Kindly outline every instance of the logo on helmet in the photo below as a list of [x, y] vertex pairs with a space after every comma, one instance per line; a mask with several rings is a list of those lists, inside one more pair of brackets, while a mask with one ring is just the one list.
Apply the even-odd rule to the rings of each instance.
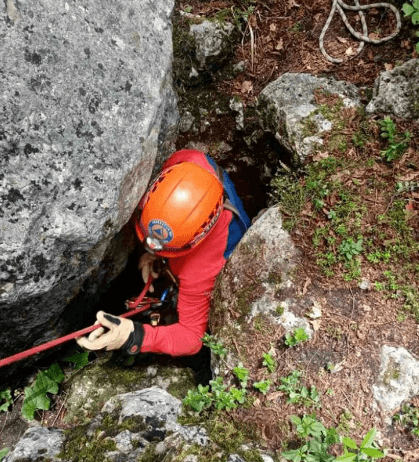
[[162, 243], [166, 243], [170, 242], [173, 238], [173, 233], [170, 227], [164, 222], [160, 220], [151, 220], [148, 225], [148, 231], [150, 236], [155, 238], [162, 242]]

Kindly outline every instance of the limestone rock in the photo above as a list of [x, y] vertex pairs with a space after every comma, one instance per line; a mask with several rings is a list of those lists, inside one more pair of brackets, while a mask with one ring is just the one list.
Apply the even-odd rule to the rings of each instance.
[[67, 422], [82, 424], [88, 421], [101, 409], [104, 404], [114, 396], [136, 391], [140, 388], [148, 388], [152, 386], [157, 386], [164, 390], [175, 390], [180, 394], [176, 396], [182, 397], [182, 390], [186, 396], [186, 390], [195, 385], [193, 373], [189, 368], [179, 368], [161, 365], [151, 366], [140, 365], [129, 368], [116, 367], [105, 357], [103, 361], [85, 368], [73, 377], [69, 385], [67, 412]]
[[[82, 0], [76, 3], [62, 0], [36, 0], [29, 2], [12, 2], [16, 10], [12, 20], [4, 2], [0, 3], [1, 64], [0, 85], [2, 96], [2, 109], [0, 113], [0, 221], [2, 238], [0, 244], [0, 328], [2, 335], [1, 358], [74, 329], [73, 320], [83, 320], [89, 307], [88, 292], [95, 283], [102, 285], [121, 271], [134, 242], [119, 232], [130, 218], [147, 185], [155, 162], [161, 162], [166, 141], [177, 123], [176, 98], [171, 85], [171, 62], [172, 58], [171, 17], [174, 2], [161, 0], [140, 2]], [[65, 307], [77, 297], [83, 286], [87, 299], [72, 311], [72, 322], [62, 315]], [[100, 266], [106, 254], [108, 260]]]
[[386, 346], [382, 347], [380, 371], [378, 381], [373, 387], [373, 392], [374, 398], [385, 412], [392, 412], [406, 400], [411, 398], [419, 393], [419, 360], [415, 358], [405, 349]]
[[234, 26], [230, 23], [211, 22], [206, 20], [199, 24], [194, 24], [190, 26], [190, 33], [194, 38], [196, 46], [196, 56], [198, 63], [198, 70], [210, 69], [215, 65], [220, 65], [226, 58], [231, 47], [231, 41], [234, 30]]
[[64, 432], [58, 429], [50, 429], [43, 427], [32, 427], [27, 430], [22, 437], [12, 452], [8, 454], [4, 460], [4, 462], [18, 462], [24, 460], [28, 462], [33, 461], [50, 460], [56, 456], [60, 452], [65, 439]]
[[419, 59], [413, 59], [389, 71], [382, 72], [376, 80], [374, 85], [373, 98], [367, 106], [366, 111], [370, 113], [374, 113], [381, 112], [393, 114], [398, 117], [419, 120]]
[[[281, 216], [277, 207], [271, 207], [251, 226], [230, 257], [217, 281], [213, 297], [213, 308], [210, 313], [210, 320], [211, 332], [225, 344], [225, 335], [233, 329], [237, 332], [236, 338], [241, 337], [241, 324], [249, 324], [259, 315], [268, 317], [272, 322], [283, 325], [285, 331], [290, 331], [298, 327], [304, 327], [309, 334], [311, 330], [308, 321], [295, 315], [292, 310], [299, 305], [301, 301], [287, 297], [285, 293], [293, 287], [292, 273], [299, 260], [299, 252], [295, 247], [289, 235], [282, 227]], [[238, 359], [233, 357], [235, 350], [234, 346], [229, 348], [227, 357], [221, 361], [214, 354], [211, 365], [214, 376], [222, 374], [224, 370], [231, 370], [237, 365]], [[278, 312], [279, 305], [283, 308], [283, 312]]]
[[[345, 107], [352, 107], [360, 104], [357, 87], [342, 81], [337, 81], [330, 78], [321, 78], [306, 74], [296, 74], [286, 73], [276, 80], [268, 84], [261, 93], [258, 100], [258, 111], [260, 115], [260, 122], [263, 129], [274, 134], [275, 138], [294, 156], [293, 160], [295, 164], [299, 164], [312, 153], [316, 145], [323, 145], [322, 137], [324, 133], [331, 130], [333, 122], [326, 119], [320, 114], [311, 115], [318, 107], [315, 101], [315, 90], [321, 90], [326, 93], [339, 95], [342, 99]], [[305, 133], [305, 126], [310, 119], [315, 128], [315, 135], [309, 135]]]

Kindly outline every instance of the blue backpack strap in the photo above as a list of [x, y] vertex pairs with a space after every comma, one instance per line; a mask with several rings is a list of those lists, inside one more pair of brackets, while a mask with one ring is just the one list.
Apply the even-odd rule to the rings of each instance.
[[206, 155], [207, 160], [214, 169], [223, 185], [226, 196], [224, 207], [233, 212], [233, 218], [230, 223], [228, 239], [226, 249], [224, 253], [224, 258], [228, 258], [244, 234], [251, 224], [250, 220], [245, 210], [242, 202], [236, 191], [234, 184], [226, 172], [221, 169], [212, 158]]

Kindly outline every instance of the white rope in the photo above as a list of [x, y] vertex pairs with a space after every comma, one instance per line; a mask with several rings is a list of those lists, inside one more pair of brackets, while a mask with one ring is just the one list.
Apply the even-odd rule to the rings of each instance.
[[[363, 49], [365, 42], [377, 44], [390, 40], [398, 34], [401, 28], [401, 21], [400, 14], [396, 7], [388, 3], [376, 3], [368, 5], [360, 5], [358, 0], [354, 0], [356, 5], [348, 5], [341, 0], [333, 0], [332, 8], [324, 27], [320, 35], [319, 42], [320, 50], [326, 59], [334, 63], [340, 63], [344, 60], [331, 57], [326, 51], [324, 47], [324, 37], [329, 27], [335, 12], [337, 10], [346, 26], [353, 36], [359, 40], [360, 42], [357, 52], [349, 59], [352, 59], [358, 55]], [[381, 7], [391, 9], [395, 16], [397, 22], [396, 31], [392, 34], [386, 37], [379, 39], [372, 39], [368, 37], [368, 32], [364, 14], [363, 13], [364, 10]], [[361, 19], [363, 34], [359, 33], [353, 29], [345, 15], [344, 9], [352, 11], [357, 11]]]

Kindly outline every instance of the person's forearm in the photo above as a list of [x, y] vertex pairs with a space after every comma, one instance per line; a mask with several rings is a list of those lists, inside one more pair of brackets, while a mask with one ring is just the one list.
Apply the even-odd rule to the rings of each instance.
[[192, 355], [198, 352], [202, 345], [201, 340], [205, 333], [206, 325], [195, 326], [192, 328], [183, 326], [179, 323], [167, 326], [160, 326], [154, 327], [144, 324], [144, 337], [141, 349], [141, 352], [151, 352], [163, 354], [168, 354], [174, 356], [183, 356]]

